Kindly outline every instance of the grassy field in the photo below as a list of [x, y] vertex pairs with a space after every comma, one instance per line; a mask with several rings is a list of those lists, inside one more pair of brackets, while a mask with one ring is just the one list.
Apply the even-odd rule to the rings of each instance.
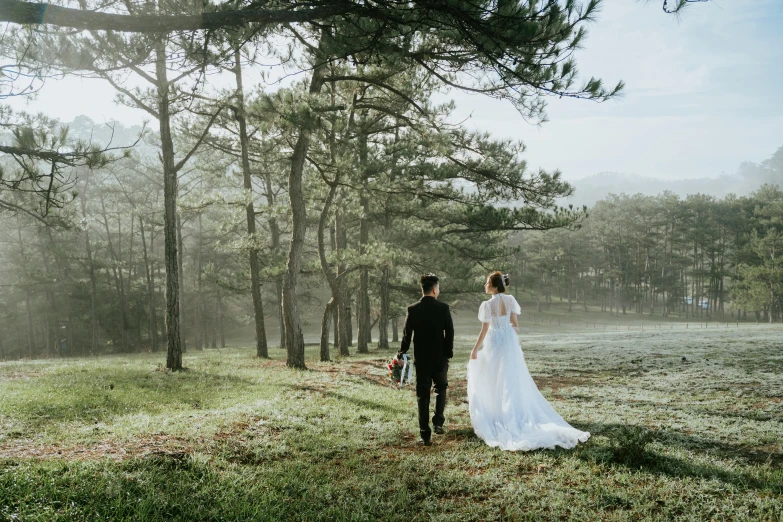
[[378, 352], [325, 364], [316, 362], [313, 347], [308, 371], [287, 370], [280, 350], [273, 350], [273, 360], [255, 360], [249, 347], [186, 354], [187, 372], [171, 374], [161, 370], [162, 355], [145, 354], [88, 359], [0, 362], [0, 520], [571, 520], [783, 520], [783, 329], [766, 325], [699, 329], [607, 329], [523, 323], [522, 338], [528, 364], [543, 393], [569, 422], [594, 436], [574, 450], [508, 453], [486, 447], [471, 431], [465, 395], [465, 366], [472, 339], [462, 337], [451, 370], [446, 433], [427, 448], [418, 446], [414, 391], [394, 389], [387, 381], [382, 362], [392, 354]]

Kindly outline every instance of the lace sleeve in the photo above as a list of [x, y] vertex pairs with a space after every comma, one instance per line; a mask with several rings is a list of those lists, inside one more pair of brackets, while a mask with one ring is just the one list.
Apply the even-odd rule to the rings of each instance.
[[491, 315], [489, 307], [489, 302], [485, 300], [481, 305], [479, 309], [478, 316], [479, 320], [484, 323], [491, 323]]
[[519, 315], [521, 314], [521, 310], [520, 306], [517, 301], [513, 296], [509, 295], [508, 298], [509, 298], [507, 302], [510, 313], [517, 314], [515, 315]]

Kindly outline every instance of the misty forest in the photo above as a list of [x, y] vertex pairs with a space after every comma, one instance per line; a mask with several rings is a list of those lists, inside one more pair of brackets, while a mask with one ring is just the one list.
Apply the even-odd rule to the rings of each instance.
[[[462, 117], [461, 105], [482, 98], [502, 102], [521, 130], [549, 125], [548, 106], [562, 99], [596, 107], [627, 103], [626, 85], [618, 78], [598, 79], [576, 68], [590, 28], [602, 26], [601, 1], [555, 1], [185, 2], [158, 0], [25, 2], [0, 0], [0, 457], [0, 520], [781, 520], [783, 516], [783, 352], [783, 136], [764, 157], [749, 157], [716, 179], [657, 181], [607, 175], [573, 180], [553, 162], [545, 168], [532, 165], [525, 141], [477, 129]], [[518, 337], [536, 387], [564, 419], [591, 437], [574, 447], [504, 452], [483, 443], [467, 381], [487, 274], [498, 269], [509, 276], [508, 290], [520, 304]], [[417, 446], [417, 387], [393, 373], [410, 305], [422, 298], [419, 277], [434, 271], [454, 320], [454, 356], [450, 364], [445, 432]], [[73, 76], [102, 84], [119, 105], [144, 115], [140, 124], [81, 115], [67, 121], [36, 107], [38, 98]], [[712, 1], [674, 0], [631, 5], [660, 27], [713, 17]]]
[[[596, 308], [611, 315], [634, 313], [708, 321], [779, 322], [783, 295], [783, 273], [775, 256], [783, 244], [779, 229], [783, 215], [783, 192], [775, 185], [766, 184], [747, 196], [718, 198], [702, 194], [645, 196], [611, 195], [583, 213], [572, 212], [560, 230], [512, 232], [529, 224], [514, 218], [514, 201], [496, 200], [469, 189], [470, 174], [447, 173], [430, 188], [383, 171], [387, 144], [378, 136], [379, 143], [368, 143], [365, 163], [357, 153], [343, 156], [344, 185], [314, 173], [305, 197], [307, 229], [304, 242], [298, 308], [309, 327], [303, 327], [306, 342], [320, 344], [320, 360], [328, 361], [336, 354], [367, 353], [370, 347], [386, 349], [397, 342], [406, 304], [416, 298], [415, 276], [434, 264], [448, 281], [449, 295], [459, 302], [476, 304], [484, 268], [495, 263], [507, 266], [520, 282], [520, 296], [532, 300], [537, 311], [550, 308], [553, 299], [584, 310]], [[161, 170], [152, 146], [95, 171], [84, 169], [72, 184], [73, 208], [58, 213], [56, 223], [20, 212], [3, 215], [3, 272], [2, 357], [10, 358], [166, 351], [165, 274]], [[285, 348], [281, 292], [286, 264], [284, 246], [292, 226], [287, 207], [283, 156], [284, 142], [261, 142], [248, 148], [248, 163], [262, 173], [245, 190], [239, 148], [228, 135], [212, 143], [209, 139], [189, 170], [178, 178], [181, 195], [175, 224], [182, 345], [193, 350], [226, 346], [226, 333], [256, 329], [256, 355], [267, 358], [270, 349]], [[783, 149], [758, 167], [783, 178]], [[247, 208], [252, 208], [255, 233], [248, 236]], [[433, 152], [424, 150], [413, 162], [429, 160]], [[254, 271], [259, 295], [250, 296]], [[227, 120], [226, 133], [240, 134]], [[251, 135], [261, 132], [251, 118]], [[417, 155], [415, 146], [404, 154]], [[562, 182], [557, 190], [571, 189]]]

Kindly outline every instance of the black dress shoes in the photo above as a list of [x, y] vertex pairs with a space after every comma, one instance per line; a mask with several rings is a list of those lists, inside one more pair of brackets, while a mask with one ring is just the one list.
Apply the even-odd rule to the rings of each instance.
[[439, 435], [443, 435], [445, 432], [444, 428], [441, 426], [437, 426], [436, 424], [433, 428], [434, 433], [438, 434]]

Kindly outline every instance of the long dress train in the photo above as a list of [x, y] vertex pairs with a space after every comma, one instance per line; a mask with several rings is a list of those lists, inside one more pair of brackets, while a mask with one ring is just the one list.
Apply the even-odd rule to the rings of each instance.
[[552, 449], [556, 446], [571, 448], [588, 439], [591, 434], [573, 428], [557, 413], [539, 391], [528, 370], [516, 331], [510, 323], [510, 313], [520, 314], [520, 306], [512, 295], [497, 294], [480, 306], [479, 320], [490, 324], [481, 349], [475, 360], [469, 360], [467, 374], [467, 389], [471, 421], [475, 433], [490, 446], [506, 450], [520, 450], [525, 451], [543, 448]]

